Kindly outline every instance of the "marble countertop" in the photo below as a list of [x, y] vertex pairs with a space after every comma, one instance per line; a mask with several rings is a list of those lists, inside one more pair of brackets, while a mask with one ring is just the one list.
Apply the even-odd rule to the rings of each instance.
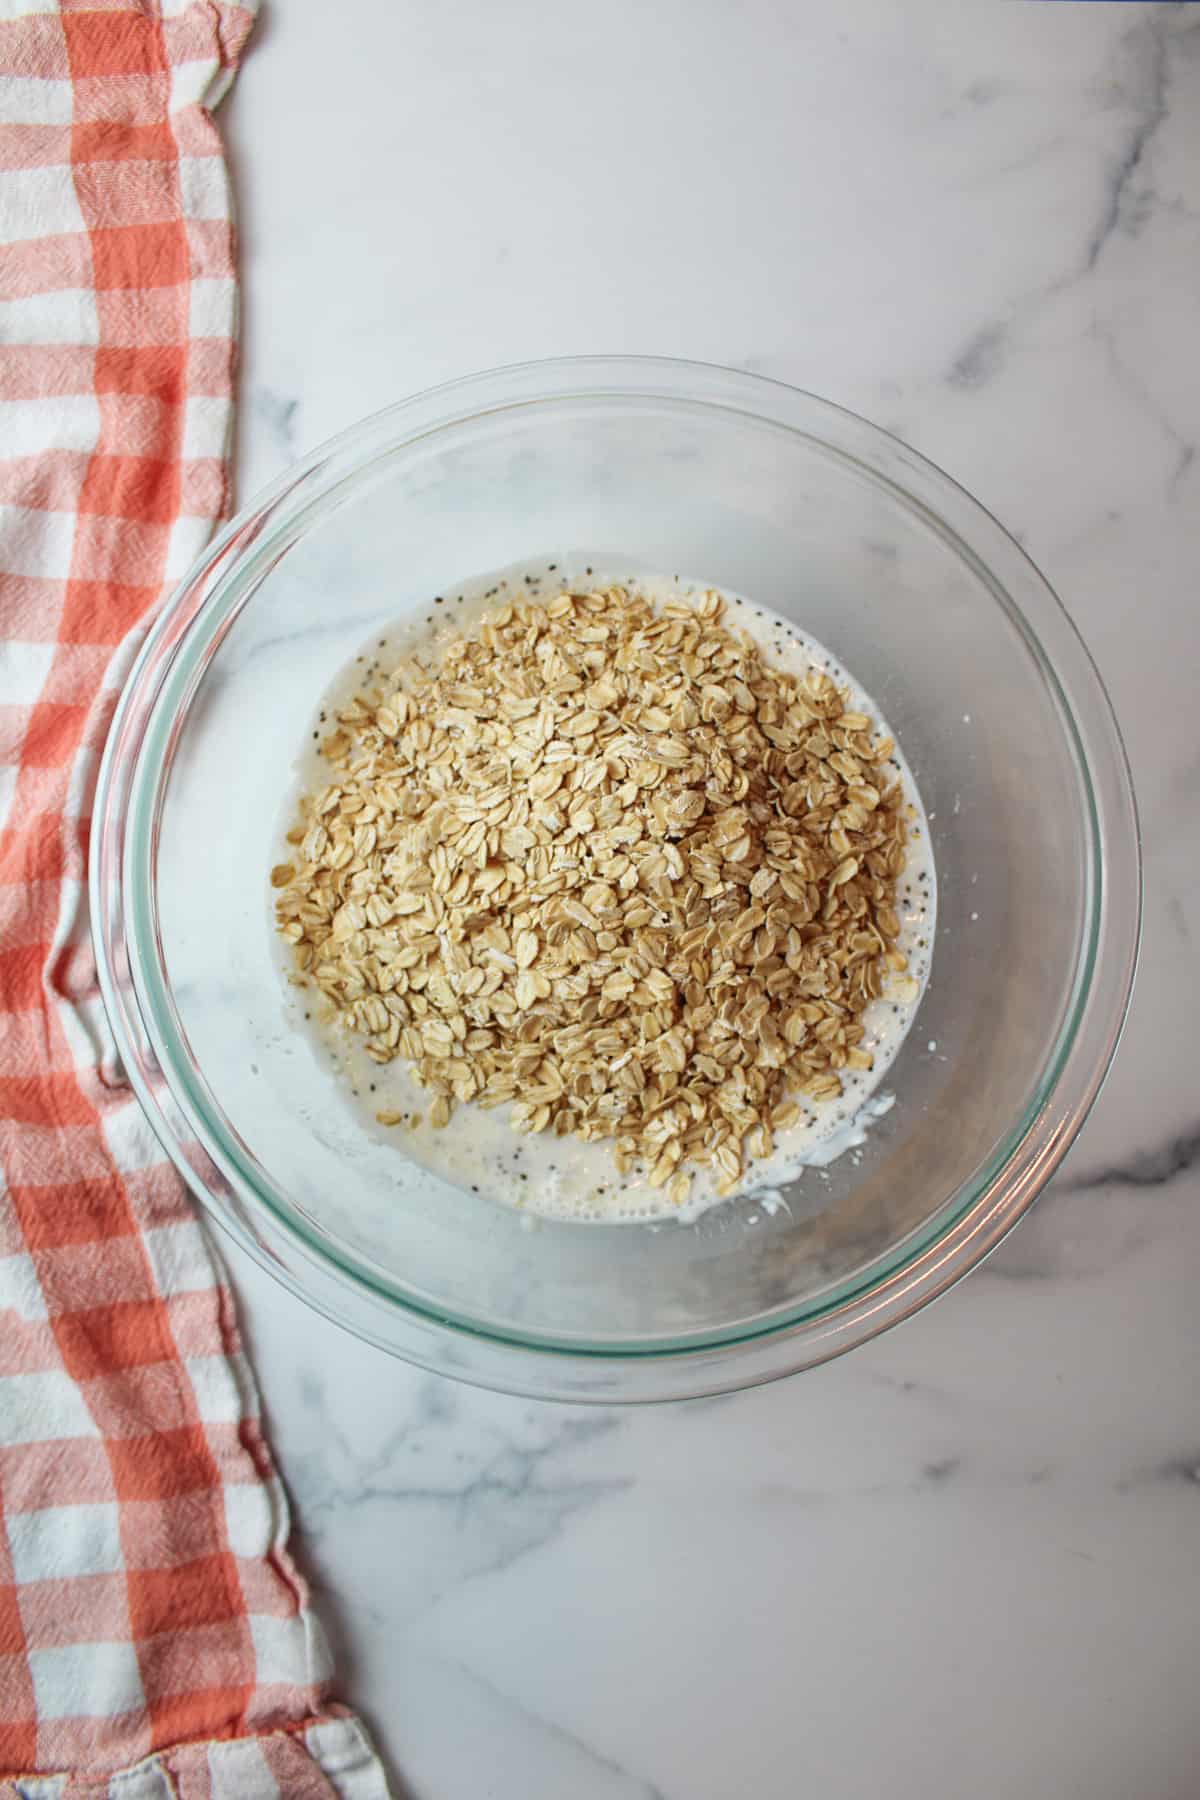
[[1127, 737], [1143, 814], [1147, 899], [1144, 961], [1124, 1046], [1100, 1103], [1053, 1189], [988, 1264], [912, 1322], [825, 1369], [739, 1397], [636, 1412], [551, 1407], [470, 1391], [390, 1361], [312, 1315], [232, 1247], [228, 1252], [301, 1538], [348, 1694], [378, 1732], [400, 1795], [599, 1800], [972, 1795], [972, 1800], [1194, 1800], [1200, 1781], [1200, 1380], [1200, 1127], [1195, 1048], [1200, 871], [1196, 682], [1200, 656], [1200, 7], [1105, 4], [788, 8], [768, 0], [611, 0], [605, 5], [366, 0], [339, 17], [315, 0], [270, 0], [225, 118], [242, 220], [246, 323], [239, 481], [243, 499], [300, 451], [387, 400], [476, 367], [562, 352], [655, 351], [731, 363], [811, 387], [883, 423], [957, 476], [1018, 534], [1066, 602], [1100, 663]]

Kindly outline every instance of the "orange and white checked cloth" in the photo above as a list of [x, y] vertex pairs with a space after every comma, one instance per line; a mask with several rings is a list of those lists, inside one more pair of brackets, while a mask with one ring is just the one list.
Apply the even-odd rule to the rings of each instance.
[[85, 852], [92, 777], [132, 638], [226, 509], [235, 339], [235, 269], [227, 180], [209, 109], [231, 82], [252, 12], [220, 0], [0, 0], [0, 1170], [0, 1795], [42, 1800], [72, 1797], [381, 1800], [387, 1785], [358, 1720], [327, 1700], [324, 1643], [287, 1548], [287, 1505], [265, 1444], [228, 1290], [207, 1238], [126, 1090], [112, 1082], [84, 917]]

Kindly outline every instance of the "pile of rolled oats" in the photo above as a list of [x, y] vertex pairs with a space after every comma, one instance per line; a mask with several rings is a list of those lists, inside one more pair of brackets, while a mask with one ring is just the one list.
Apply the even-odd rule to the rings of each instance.
[[635, 592], [618, 587], [499, 607], [445, 645], [429, 668], [415, 655], [339, 711], [336, 729], [320, 743], [330, 781], [302, 800], [292, 860], [273, 869], [279, 930], [293, 947], [298, 982], [314, 987], [378, 1064], [402, 1057], [433, 1096], [431, 1122], [445, 1125], [456, 1101], [507, 1107], [517, 1130], [612, 1140], [622, 1175], [639, 1166], [680, 1205], [696, 1167], [711, 1166], [722, 1193], [736, 1186], [747, 1155], [763, 1155], [802, 1111], [794, 1095], [822, 1103], [841, 1092], [839, 1070], [870, 1068], [861, 1013], [905, 965], [894, 898], [905, 857], [905, 799], [888, 761], [893, 749], [820, 670], [800, 677], [770, 666], [756, 641], [725, 623], [719, 595], [655, 606]]

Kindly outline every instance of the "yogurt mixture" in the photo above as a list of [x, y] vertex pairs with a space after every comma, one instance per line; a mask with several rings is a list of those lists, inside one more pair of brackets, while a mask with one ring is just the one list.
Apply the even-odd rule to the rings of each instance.
[[[429, 1118], [431, 1098], [400, 1057], [382, 1067], [368, 1057], [355, 1033], [322, 1022], [321, 996], [307, 989], [287, 985], [289, 1024], [307, 1034], [316, 1054], [328, 1064], [336, 1091], [354, 1107], [364, 1128], [447, 1181], [528, 1214], [595, 1224], [694, 1219], [715, 1204], [755, 1198], [770, 1212], [782, 1190], [806, 1168], [822, 1167], [862, 1141], [871, 1121], [889, 1110], [892, 1098], [879, 1090], [915, 1015], [928, 979], [936, 925], [936, 881], [927, 821], [912, 774], [897, 747], [889, 761], [909, 804], [906, 868], [898, 880], [895, 905], [902, 927], [896, 946], [908, 958], [908, 968], [860, 1017], [875, 1064], [869, 1071], [841, 1070], [842, 1095], [816, 1104], [797, 1093], [802, 1118], [780, 1134], [770, 1156], [752, 1159], [734, 1195], [718, 1196], [714, 1171], [698, 1168], [686, 1203], [677, 1206], [639, 1175], [619, 1176], [609, 1142], [517, 1133], [508, 1122], [508, 1107], [459, 1106], [448, 1128], [434, 1129]], [[568, 557], [556, 564], [524, 565], [480, 577], [436, 598], [415, 618], [372, 640], [329, 686], [281, 816], [279, 840], [295, 818], [299, 796], [327, 783], [330, 769], [311, 745], [345, 704], [403, 656], [435, 661], [451, 638], [506, 601], [550, 598], [562, 588], [595, 589], [620, 584], [655, 602], [705, 594], [709, 584], [597, 566]], [[774, 666], [802, 675], [815, 665], [850, 693], [852, 709], [869, 715], [880, 736], [892, 735], [877, 705], [826, 649], [786, 620], [742, 597], [723, 590], [729, 623], [751, 633]], [[285, 978], [291, 973], [288, 946], [271, 933]]]

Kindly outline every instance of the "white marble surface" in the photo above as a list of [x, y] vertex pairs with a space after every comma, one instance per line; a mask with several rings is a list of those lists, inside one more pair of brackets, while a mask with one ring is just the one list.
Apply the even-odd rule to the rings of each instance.
[[583, 350], [660, 351], [741, 365], [807, 385], [886, 424], [958, 476], [1022, 537], [1084, 630], [1113, 693], [1135, 766], [1146, 838], [1146, 949], [1133, 1015], [1113, 1077], [1061, 1180], [989, 1264], [912, 1323], [824, 1370], [743, 1397], [629, 1414], [542, 1407], [454, 1387], [388, 1361], [308, 1313], [237, 1253], [230, 1252], [278, 1450], [349, 1694], [366, 1710], [407, 1795], [596, 1800], [972, 1795], [972, 1800], [1193, 1800], [1200, 1787], [1200, 1303], [1200, 1109], [1195, 1078], [1200, 788], [1195, 684], [1200, 650], [1200, 6], [1089, 4], [784, 6], [771, 0], [609, 0], [607, 5], [366, 0], [340, 13], [313, 0], [271, 0], [225, 119], [243, 220], [246, 328], [240, 480], [243, 498], [299, 451], [387, 400], [460, 372], [520, 358]]

